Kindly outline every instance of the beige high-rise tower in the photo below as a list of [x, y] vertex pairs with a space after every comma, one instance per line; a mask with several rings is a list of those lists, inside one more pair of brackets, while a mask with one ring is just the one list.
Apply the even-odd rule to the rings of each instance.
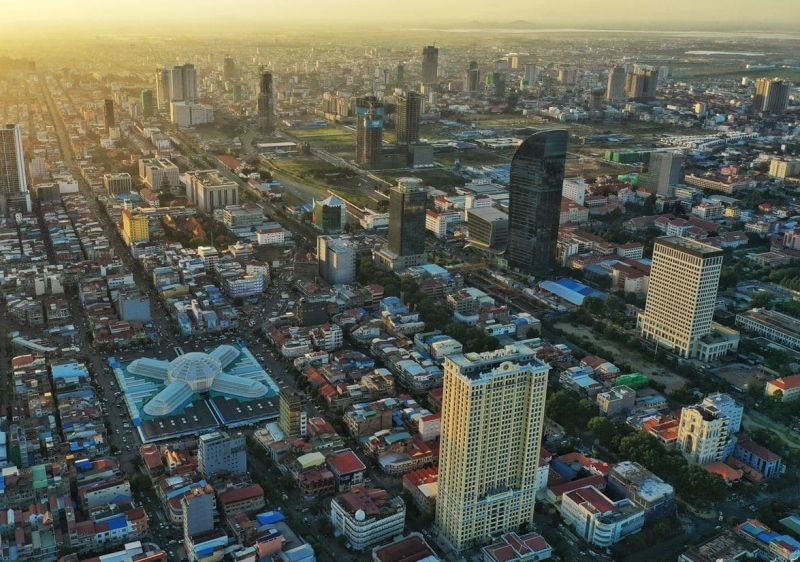
[[549, 366], [538, 359], [531, 348], [522, 344], [514, 344], [497, 351], [480, 354], [472, 353], [447, 357], [445, 363], [436, 523], [442, 534], [457, 552], [491, 540], [491, 534], [516, 529], [524, 522], [532, 523], [536, 491], [536, 475], [544, 416], [544, 406]]
[[642, 337], [652, 341], [684, 358], [698, 357], [702, 360], [712, 360], [707, 351], [703, 351], [701, 357], [700, 339], [712, 332], [713, 316], [723, 259], [723, 250], [691, 239], [675, 236], [656, 238], [653, 254], [651, 273], [645, 311], [639, 315], [638, 324]]

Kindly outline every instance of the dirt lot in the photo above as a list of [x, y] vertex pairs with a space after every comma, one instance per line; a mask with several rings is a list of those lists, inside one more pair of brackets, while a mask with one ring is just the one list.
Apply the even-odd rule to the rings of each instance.
[[685, 379], [667, 371], [665, 368], [643, 358], [639, 352], [628, 350], [622, 344], [608, 340], [596, 334], [590, 329], [584, 326], [574, 326], [563, 322], [555, 324], [555, 327], [562, 330], [577, 341], [587, 338], [595, 343], [598, 347], [609, 350], [613, 354], [615, 361], [627, 363], [640, 372], [665, 385], [668, 390], [677, 390], [685, 385]]

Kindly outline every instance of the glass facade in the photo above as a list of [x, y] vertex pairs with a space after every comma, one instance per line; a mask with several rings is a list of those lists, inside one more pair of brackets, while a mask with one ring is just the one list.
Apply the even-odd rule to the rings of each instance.
[[524, 274], [542, 276], [552, 270], [555, 265], [563, 181], [568, 140], [568, 133], [564, 130], [548, 130], [535, 133], [522, 143], [512, 159], [510, 177], [508, 267]]
[[426, 231], [425, 227], [427, 194], [422, 186], [422, 181], [415, 178], [399, 178], [399, 185], [390, 190], [390, 220], [388, 246], [390, 250], [399, 256], [405, 256], [425, 254], [425, 241]]

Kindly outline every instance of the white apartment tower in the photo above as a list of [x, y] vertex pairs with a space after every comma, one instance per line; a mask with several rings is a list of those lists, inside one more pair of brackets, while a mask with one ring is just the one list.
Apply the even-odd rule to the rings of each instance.
[[584, 205], [586, 192], [586, 183], [584, 179], [579, 177], [573, 178], [564, 178], [562, 186], [562, 196], [580, 205]]
[[330, 236], [326, 235], [317, 237], [317, 247], [318, 268], [319, 276], [332, 285], [353, 283], [356, 279], [356, 266], [357, 250], [355, 245], [349, 236]]
[[220, 472], [229, 472], [232, 476], [247, 473], [247, 455], [245, 438], [243, 434], [230, 435], [223, 431], [217, 431], [199, 436], [198, 443], [198, 465], [202, 474], [208, 478]]
[[638, 316], [638, 327], [642, 337], [652, 341], [684, 358], [697, 356], [700, 339], [712, 332], [712, 322], [723, 259], [723, 251], [712, 246], [687, 238], [671, 236], [657, 239], [654, 247], [651, 272], [645, 311]]
[[443, 535], [457, 552], [491, 540], [492, 535], [517, 528], [524, 522], [533, 522], [540, 445], [544, 416], [544, 407], [549, 365], [537, 359], [534, 350], [523, 344], [513, 344], [492, 352], [448, 356], [445, 361], [444, 395], [442, 408], [439, 489], [435, 521]]

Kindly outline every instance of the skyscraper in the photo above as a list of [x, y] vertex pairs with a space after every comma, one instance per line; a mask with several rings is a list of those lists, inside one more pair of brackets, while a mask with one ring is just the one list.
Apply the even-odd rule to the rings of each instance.
[[223, 80], [232, 80], [236, 78], [236, 67], [234, 59], [230, 57], [225, 57], [223, 64]]
[[419, 140], [420, 134], [420, 119], [422, 104], [422, 96], [416, 92], [404, 92], [396, 95], [396, 145], [406, 145]]
[[356, 161], [362, 165], [373, 165], [379, 163], [382, 149], [384, 107], [383, 102], [374, 96], [365, 96], [356, 99], [357, 133]]
[[21, 130], [19, 126], [14, 124], [8, 124], [0, 130], [0, 211], [5, 216], [12, 207], [24, 207], [26, 211], [31, 211], [31, 206], [26, 174]]
[[171, 70], [164, 68], [156, 70], [156, 98], [159, 109], [166, 109], [171, 101], [170, 85], [171, 75]]
[[434, 84], [437, 82], [438, 72], [438, 57], [439, 51], [437, 47], [433, 46], [427, 46], [423, 48], [422, 69], [422, 84]]
[[110, 129], [114, 127], [115, 123], [114, 108], [114, 103], [112, 99], [105, 99], [104, 102], [104, 123], [107, 134]]
[[257, 103], [258, 115], [258, 129], [261, 134], [266, 134], [271, 133], [274, 129], [275, 125], [273, 93], [273, 78], [271, 73], [267, 71], [262, 71], [260, 78], [258, 99]]
[[752, 114], [764, 113], [767, 114], [781, 114], [786, 112], [788, 107], [790, 88], [790, 84], [777, 78], [771, 79], [761, 78], [756, 81], [756, 91], [752, 107]]
[[646, 187], [650, 190], [654, 191], [661, 195], [671, 196], [672, 187], [682, 182], [684, 178], [683, 166], [684, 158], [682, 154], [669, 152], [654, 152], [650, 154]]
[[[637, 324], [642, 337], [652, 341], [684, 358], [691, 358], [699, 355], [699, 344], [701, 339], [712, 331], [712, 323], [723, 258], [723, 250], [688, 238], [670, 236], [656, 239], [653, 252], [651, 273], [645, 309], [639, 316]], [[710, 360], [707, 356], [700, 360]]]
[[472, 61], [469, 65], [467, 72], [467, 78], [466, 83], [468, 92], [478, 92], [480, 89], [480, 70], [476, 61]]
[[658, 78], [658, 70], [645, 67], [637, 67], [634, 72], [626, 74], [625, 83], [625, 95], [629, 98], [642, 102], [655, 100]]
[[403, 63], [398, 63], [396, 70], [396, 88], [402, 88], [404, 84], [404, 67]]
[[154, 116], [154, 103], [153, 94], [152, 90], [148, 89], [141, 90], [141, 95], [142, 113], [145, 118]]
[[197, 99], [197, 76], [195, 66], [186, 62], [183, 66], [174, 66], [170, 74], [170, 101], [183, 101], [192, 102]]
[[615, 66], [609, 73], [606, 94], [606, 99], [609, 101], [617, 101], [625, 99], [626, 74], [624, 68], [620, 66]]
[[568, 139], [568, 133], [564, 130], [545, 130], [536, 133], [527, 138], [517, 150], [511, 162], [509, 193], [509, 241], [507, 255], [508, 267], [529, 275], [544, 275], [555, 266], [562, 190]]
[[526, 63], [524, 66], [524, 81], [527, 82], [528, 86], [533, 86], [537, 82], [538, 78], [538, 71], [536, 65], [533, 63]]
[[517, 529], [520, 525], [533, 522], [540, 443], [544, 421], [544, 406], [549, 366], [536, 358], [534, 350], [523, 344], [517, 343], [492, 352], [447, 356], [444, 366], [444, 395], [442, 410], [436, 523], [442, 534], [457, 552], [491, 539], [494, 534]]
[[349, 236], [337, 236], [323, 235], [317, 237], [317, 255], [319, 271], [319, 276], [331, 285], [349, 284], [356, 281], [356, 265], [357, 249], [355, 244]]
[[400, 257], [425, 255], [425, 227], [427, 194], [420, 179], [411, 177], [398, 179], [398, 185], [391, 188], [389, 193], [390, 199], [389, 208], [390, 220], [389, 225], [388, 248]]

